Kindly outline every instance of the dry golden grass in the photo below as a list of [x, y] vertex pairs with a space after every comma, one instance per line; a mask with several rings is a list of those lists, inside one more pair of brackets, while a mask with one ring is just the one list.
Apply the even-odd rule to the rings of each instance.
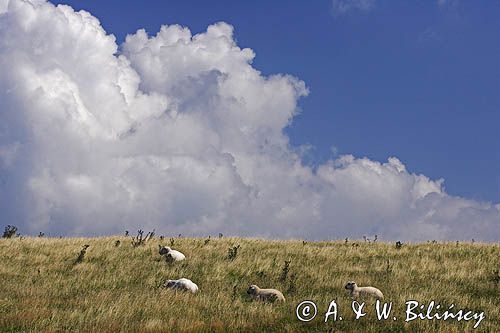
[[[408, 323], [404, 322], [405, 301], [412, 299], [425, 303], [434, 300], [446, 306], [454, 302], [455, 307], [485, 312], [486, 318], [475, 332], [500, 332], [499, 304], [499, 283], [494, 281], [493, 271], [500, 266], [500, 244], [433, 244], [429, 243], [406, 245], [398, 251], [393, 244], [360, 242], [358, 247], [340, 242], [275, 241], [235, 238], [212, 239], [206, 244], [202, 238], [176, 238], [173, 247], [186, 254], [188, 260], [170, 265], [161, 260], [158, 251], [159, 238], [155, 238], [143, 246], [132, 248], [130, 238], [120, 237], [72, 238], [54, 239], [46, 238], [0, 239], [0, 332], [57, 332], [68, 331], [91, 332], [274, 332], [337, 332], [420, 332], [424, 331], [459, 332], [472, 331], [473, 322], [415, 320]], [[377, 321], [371, 303], [367, 304], [367, 316], [356, 321], [350, 309], [351, 300], [343, 285], [349, 280], [355, 280], [360, 285], [373, 285], [379, 287], [394, 305], [393, 313], [399, 320]], [[265, 304], [251, 301], [245, 292], [249, 284], [281, 289], [287, 299], [284, 304]], [[175, 292], [158, 287], [167, 278], [188, 277], [201, 288], [198, 294]], [[312, 322], [302, 323], [295, 316], [295, 306], [304, 299], [314, 300], [318, 306], [318, 315]], [[345, 320], [324, 323], [324, 313], [334, 298]], [[90, 244], [83, 262], [73, 265], [83, 244]], [[227, 260], [228, 248], [234, 245], [241, 245], [235, 260]], [[280, 279], [285, 260], [291, 260], [289, 272], [284, 282]], [[121, 240], [121, 246], [115, 247], [115, 240]], [[170, 245], [166, 238], [161, 244]], [[293, 283], [296, 291], [289, 289]]]

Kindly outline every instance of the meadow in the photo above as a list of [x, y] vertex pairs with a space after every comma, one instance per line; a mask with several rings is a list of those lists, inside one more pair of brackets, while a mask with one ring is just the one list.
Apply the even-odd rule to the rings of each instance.
[[[433, 242], [406, 244], [398, 248], [392, 243], [357, 241], [305, 242], [301, 240], [268, 240], [245, 238], [153, 238], [138, 246], [132, 246], [131, 237], [75, 238], [18, 237], [0, 240], [0, 332], [471, 332], [500, 332], [500, 276], [500, 244]], [[415, 320], [405, 323], [405, 303], [408, 299], [427, 304], [432, 300], [447, 309], [452, 302], [456, 309], [484, 311], [486, 318], [473, 330], [474, 321]], [[386, 302], [394, 303], [390, 320], [377, 320], [372, 300], [368, 300], [365, 307], [367, 315], [355, 321], [348, 291], [343, 288], [348, 280], [354, 280], [360, 285], [374, 285], [384, 292]], [[286, 303], [264, 303], [252, 301], [245, 292], [250, 284], [282, 290], [286, 298]], [[199, 293], [176, 292], [162, 287], [164, 280], [187, 277], [199, 285]], [[300, 322], [296, 316], [296, 307], [302, 300], [312, 300], [317, 304], [318, 316], [309, 322]], [[170, 246], [186, 254], [187, 261], [169, 264], [158, 254], [158, 244]], [[336, 300], [341, 320], [323, 322], [331, 300]], [[87, 244], [88, 248], [77, 262], [80, 251]]]

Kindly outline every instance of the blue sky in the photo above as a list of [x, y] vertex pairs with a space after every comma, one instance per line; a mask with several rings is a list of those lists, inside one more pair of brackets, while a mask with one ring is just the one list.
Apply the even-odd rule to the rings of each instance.
[[422, 173], [435, 179], [443, 177], [448, 193], [484, 201], [498, 202], [500, 198], [500, 154], [498, 146], [500, 133], [500, 1], [445, 1], [442, 5], [437, 1], [373, 1], [368, 9], [352, 8], [342, 13], [335, 12], [332, 1], [253, 1], [249, 2], [219, 1], [60, 1], [78, 9], [86, 9], [99, 19], [107, 32], [115, 34], [120, 44], [128, 33], [144, 28], [154, 35], [162, 24], [179, 24], [189, 27], [193, 33], [204, 31], [209, 24], [224, 21], [233, 25], [239, 46], [252, 48], [256, 54], [254, 66], [265, 74], [282, 73], [292, 74], [305, 81], [310, 90], [309, 96], [301, 100], [302, 113], [287, 130], [294, 145], [311, 144], [314, 148], [307, 158], [308, 163], [319, 163], [332, 156], [332, 146], [340, 154], [350, 154], [382, 161], [391, 155], [400, 158], [411, 172]]

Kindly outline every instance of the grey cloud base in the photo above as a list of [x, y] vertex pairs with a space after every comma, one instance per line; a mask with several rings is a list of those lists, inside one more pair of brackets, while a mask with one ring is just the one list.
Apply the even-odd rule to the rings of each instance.
[[378, 234], [381, 239], [423, 240], [430, 239], [470, 239], [496, 241], [500, 239], [500, 206], [446, 195], [442, 181], [407, 172], [404, 165], [395, 157], [383, 163], [346, 155], [313, 169], [303, 164], [298, 150], [291, 147], [283, 129], [289, 125], [297, 111], [297, 100], [309, 93], [303, 81], [288, 75], [264, 76], [251, 65], [254, 55], [252, 49], [239, 49], [233, 38], [233, 28], [224, 22], [210, 25], [206, 32], [193, 36], [188, 29], [175, 25], [163, 26], [156, 36], [150, 37], [143, 29], [128, 37], [122, 46], [116, 45], [115, 38], [105, 32], [96, 18], [84, 11], [76, 12], [69, 6], [55, 6], [44, 1], [0, 0], [0, 207], [2, 224], [16, 224], [22, 232], [82, 235], [121, 233], [125, 230], [156, 228], [161, 233], [190, 235], [227, 234], [284, 238], [330, 239]]

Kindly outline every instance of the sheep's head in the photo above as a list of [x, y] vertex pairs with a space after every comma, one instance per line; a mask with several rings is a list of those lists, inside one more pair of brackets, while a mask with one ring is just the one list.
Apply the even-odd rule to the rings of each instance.
[[176, 282], [175, 280], [166, 280], [164, 284], [164, 287], [169, 288], [171, 288], [175, 286]]
[[256, 293], [259, 288], [258, 286], [254, 285], [250, 285], [247, 291], [247, 294], [253, 295], [256, 294]]
[[164, 255], [170, 252], [171, 251], [170, 247], [166, 247], [159, 245], [159, 253], [160, 255]]
[[345, 289], [352, 290], [355, 288], [356, 285], [357, 287], [356, 282], [352, 281], [349, 281], [345, 286]]

